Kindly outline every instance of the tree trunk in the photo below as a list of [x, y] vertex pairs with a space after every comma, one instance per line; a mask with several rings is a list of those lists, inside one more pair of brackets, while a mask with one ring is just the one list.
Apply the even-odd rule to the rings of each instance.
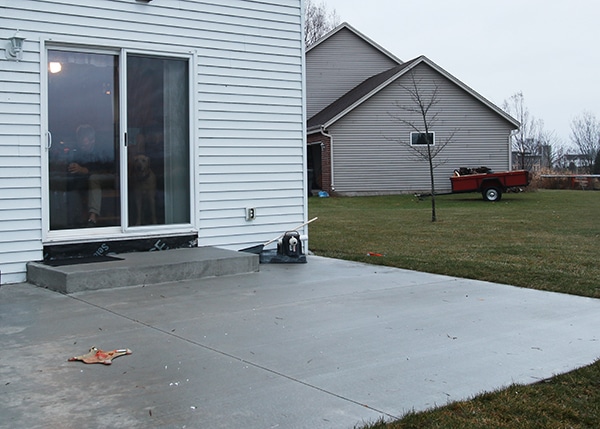
[[432, 158], [430, 143], [429, 145], [429, 141], [427, 147], [428, 153], [429, 169], [430, 173], [431, 189], [431, 203], [432, 215], [431, 222], [437, 222], [436, 209], [435, 186], [434, 177], [433, 156]]

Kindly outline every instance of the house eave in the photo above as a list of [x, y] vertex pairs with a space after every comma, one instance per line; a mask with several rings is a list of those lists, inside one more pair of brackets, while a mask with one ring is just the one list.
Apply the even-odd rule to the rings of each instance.
[[309, 128], [307, 128], [307, 135], [319, 134], [324, 127], [325, 126], [319, 125], [315, 126], [313, 126]]
[[465, 91], [482, 103], [513, 125], [516, 129], [520, 127], [520, 122], [504, 111], [496, 105], [464, 83], [452, 75], [425, 56], [421, 56], [420, 59], [439, 73], [451, 81]]
[[407, 65], [359, 99], [322, 124], [323, 128], [327, 129], [360, 105], [401, 77], [422, 63], [426, 64], [448, 79], [456, 85], [510, 123], [516, 129], [520, 128], [520, 123], [514, 118], [464, 83], [449, 73], [425, 56], [421, 56], [405, 63]]
[[403, 68], [375, 87], [373, 89], [328, 120], [321, 124], [321, 127], [327, 129], [349, 113], [355, 109], [376, 94], [391, 84], [408, 71], [412, 70], [419, 62], [417, 58], [416, 62], [414, 59], [412, 64], [408, 64], [411, 62], [403, 63], [408, 65]]

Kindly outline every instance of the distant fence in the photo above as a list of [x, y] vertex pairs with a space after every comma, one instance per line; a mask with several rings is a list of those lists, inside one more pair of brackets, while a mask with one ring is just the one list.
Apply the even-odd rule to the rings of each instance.
[[540, 175], [540, 178], [545, 179], [568, 179], [571, 189], [577, 189], [588, 190], [597, 189], [598, 179], [600, 179], [600, 174], [565, 174], [561, 175]]

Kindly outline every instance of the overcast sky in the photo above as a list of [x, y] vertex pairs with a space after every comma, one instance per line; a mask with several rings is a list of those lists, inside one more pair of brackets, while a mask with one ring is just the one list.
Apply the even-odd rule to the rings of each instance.
[[424, 55], [492, 102], [501, 107], [503, 102], [519, 91], [523, 92], [525, 103], [531, 115], [543, 120], [546, 131], [555, 131], [555, 135], [566, 144], [570, 144], [570, 126], [572, 119], [587, 110], [600, 117], [600, 0], [334, 0], [323, 0], [328, 10], [335, 10], [341, 22], [347, 22], [359, 31], [404, 61]]

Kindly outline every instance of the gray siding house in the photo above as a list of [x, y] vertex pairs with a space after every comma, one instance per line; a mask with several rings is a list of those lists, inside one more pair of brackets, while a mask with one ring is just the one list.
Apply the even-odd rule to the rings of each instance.
[[437, 117], [428, 124], [433, 144], [442, 148], [436, 158], [435, 180], [437, 192], [451, 191], [450, 178], [456, 168], [485, 166], [497, 171], [510, 170], [511, 154], [510, 133], [520, 125], [516, 120], [424, 56], [405, 62], [400, 61], [368, 39], [345, 22], [307, 50], [307, 134], [309, 174], [312, 187], [343, 195], [391, 194], [411, 192], [426, 192], [430, 189], [427, 161], [418, 155], [419, 136], [424, 136], [424, 123], [411, 110], [417, 107], [410, 93], [416, 90], [423, 98], [436, 101], [430, 112]]
[[[74, 2], [50, 0], [0, 0], [0, 254], [1, 284], [25, 281], [27, 261], [38, 261], [59, 247], [86, 245], [99, 254], [109, 252], [116, 243], [141, 243], [149, 249], [161, 249], [176, 245], [213, 246], [236, 250], [264, 241], [307, 220], [303, 10], [302, 0], [85, 0]], [[23, 40], [22, 49], [9, 47], [10, 40]], [[254, 208], [255, 219], [247, 219], [247, 208]]]

